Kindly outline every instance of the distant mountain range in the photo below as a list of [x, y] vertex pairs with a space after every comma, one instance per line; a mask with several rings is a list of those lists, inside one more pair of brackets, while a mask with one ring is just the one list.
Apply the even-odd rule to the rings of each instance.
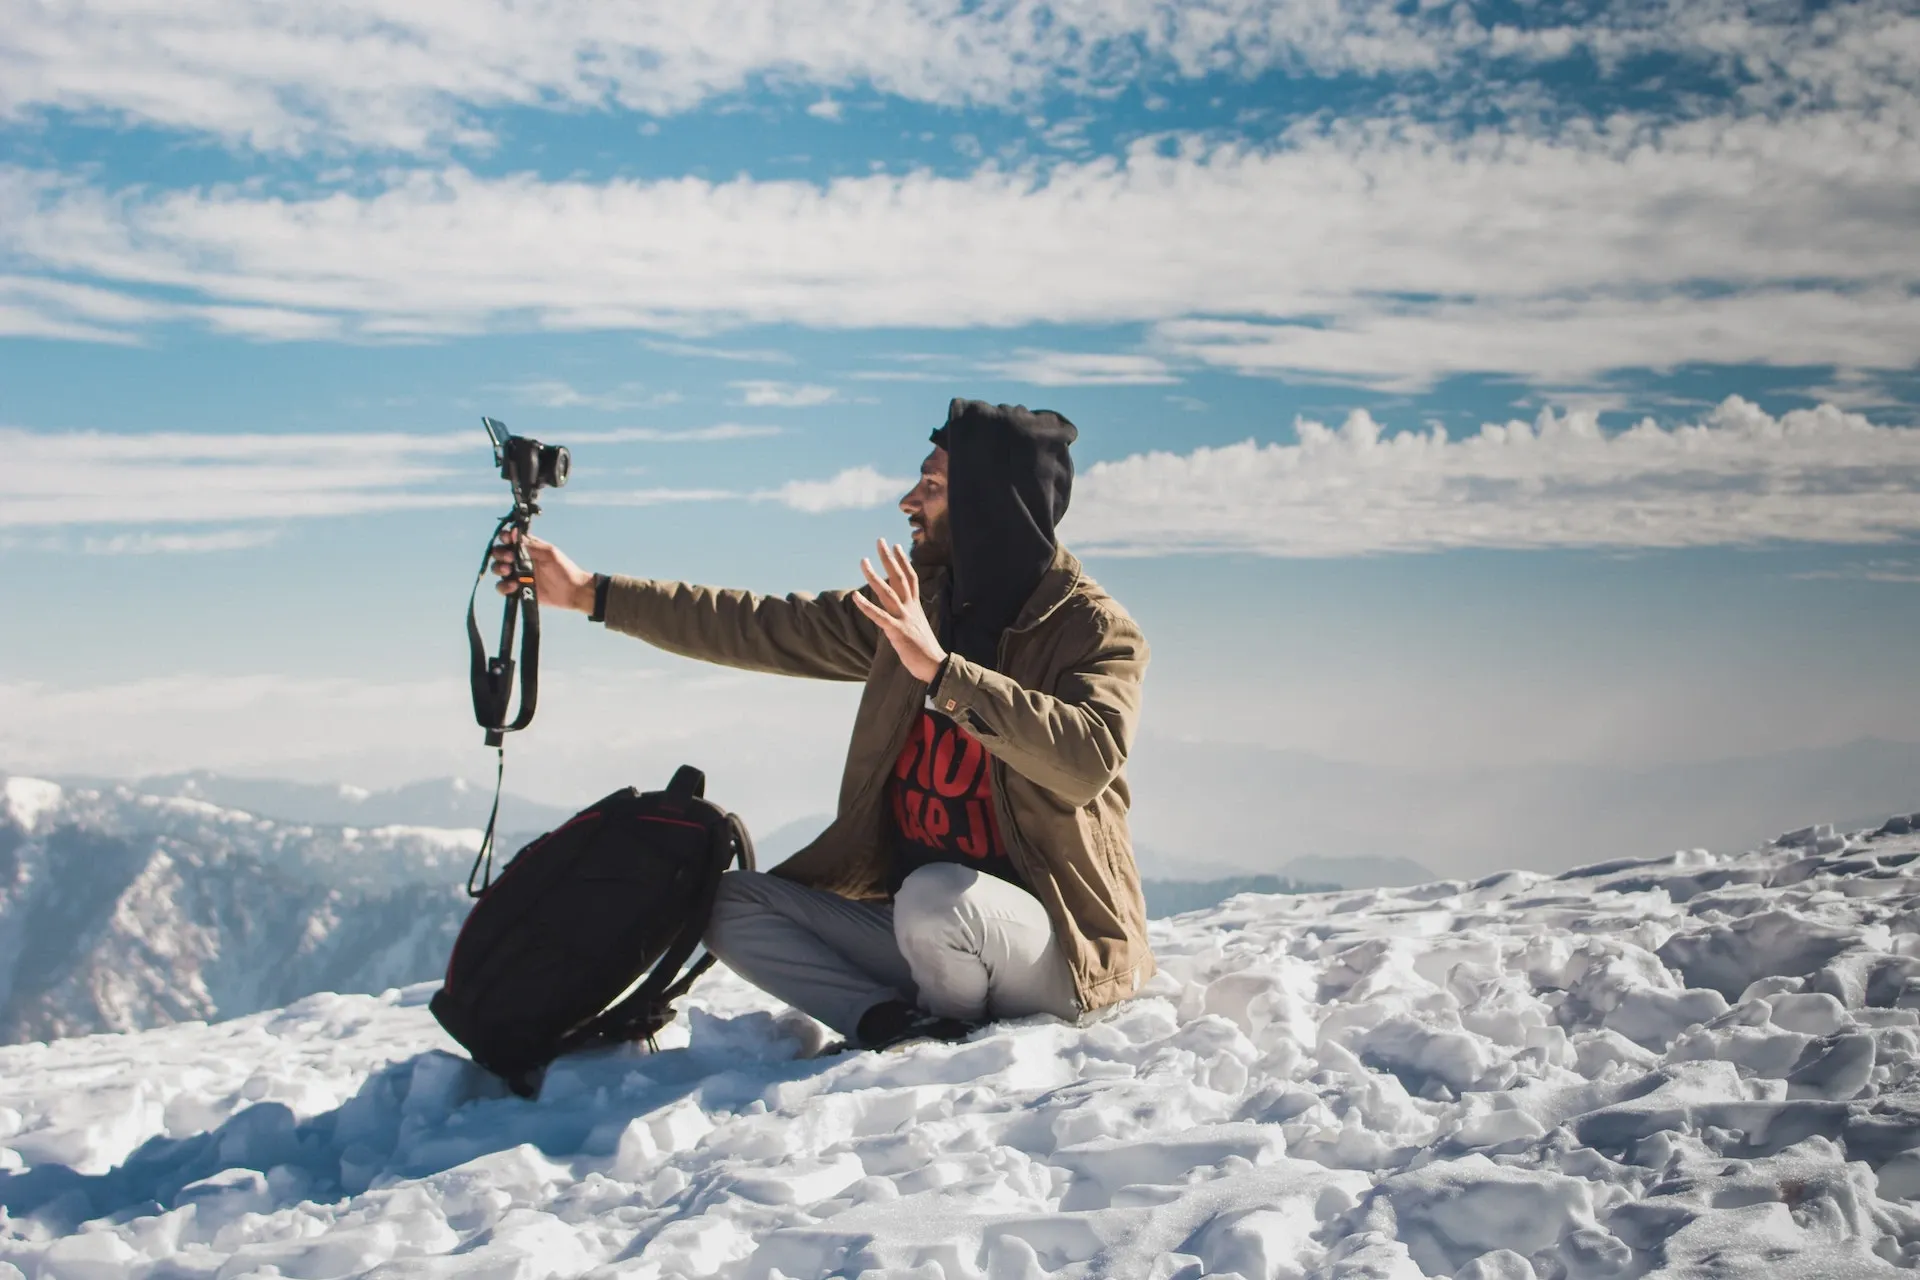
[[[1404, 769], [1328, 760], [1310, 753], [1235, 744], [1180, 741], [1144, 734], [1130, 758], [1135, 846], [1144, 872], [1159, 879], [1210, 879], [1259, 873], [1363, 887], [1415, 883], [1439, 876], [1472, 877], [1515, 867], [1551, 872], [1619, 856], [1660, 856], [1680, 848], [1747, 849], [1816, 815], [1857, 827], [1920, 806], [1920, 744], [1867, 739], [1841, 746], [1706, 762], [1625, 768], [1557, 764], [1471, 769]], [[223, 776], [201, 772], [124, 781], [89, 778], [57, 779], [85, 789], [123, 785], [147, 793], [198, 799], [287, 821], [369, 827], [394, 824], [476, 829], [484, 824], [492, 787], [457, 779], [438, 779], [382, 790]], [[502, 828], [517, 835], [544, 831], [596, 796], [584, 793], [556, 806], [509, 793], [503, 801]], [[825, 828], [827, 818], [818, 814], [755, 830], [764, 862], [776, 861]], [[717, 798], [751, 815], [767, 799], [737, 785]]]
[[[1295, 893], [1357, 888], [1395, 887], [1430, 882], [1438, 877], [1422, 865], [1407, 858], [1361, 856], [1346, 858], [1307, 855], [1296, 858], [1271, 872], [1250, 874], [1210, 861], [1188, 861], [1154, 849], [1136, 848], [1136, 856], [1146, 888], [1150, 916], [1170, 915], [1211, 905], [1242, 892]], [[768, 867], [797, 851], [821, 832], [832, 821], [829, 814], [815, 814], [784, 824], [755, 839], [759, 866]]]
[[1213, 907], [1230, 898], [1242, 894], [1297, 894], [1334, 891], [1343, 887], [1335, 884], [1306, 882], [1270, 875], [1225, 877], [1208, 881], [1144, 880], [1142, 886], [1149, 919], [1158, 919]]
[[148, 796], [127, 789], [85, 790], [16, 777], [0, 780], [0, 1041], [15, 1042], [229, 1016], [281, 1006], [313, 991], [376, 992], [437, 975], [469, 904], [461, 887], [473, 850], [473, 832], [398, 825], [371, 829], [279, 822], [190, 798]]
[[[201, 770], [127, 780], [74, 776], [53, 779], [70, 788], [111, 790], [119, 787], [150, 796], [190, 799], [292, 823], [369, 827], [400, 825], [446, 828], [483, 828], [492, 802], [492, 790], [458, 778], [430, 779], [378, 791], [345, 784], [322, 784], [231, 776]], [[501, 829], [534, 832], [549, 830], [572, 812], [509, 793], [501, 798]]]
[[1820, 815], [1851, 819], [1854, 827], [1920, 807], [1920, 744], [1867, 739], [1841, 746], [1698, 763], [1621, 768], [1575, 765], [1413, 770], [1332, 761], [1304, 752], [1228, 744], [1183, 742], [1143, 735], [1130, 758], [1134, 835], [1151, 874], [1210, 877], [1261, 872], [1357, 885], [1417, 883], [1435, 876], [1472, 877], [1515, 867], [1551, 872], [1622, 856], [1663, 856], [1678, 849], [1746, 850]]

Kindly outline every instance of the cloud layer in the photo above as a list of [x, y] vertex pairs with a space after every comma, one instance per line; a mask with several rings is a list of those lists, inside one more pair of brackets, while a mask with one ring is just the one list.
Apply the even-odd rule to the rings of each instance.
[[[1617, 433], [1602, 430], [1595, 412], [1543, 413], [1536, 421], [1489, 424], [1457, 440], [1438, 427], [1389, 434], [1368, 413], [1355, 412], [1337, 429], [1306, 419], [1296, 423], [1297, 443], [1254, 443], [1137, 455], [1084, 469], [1062, 537], [1087, 552], [1139, 555], [1239, 552], [1273, 556], [1332, 557], [1464, 548], [1671, 547], [1798, 542], [1871, 545], [1920, 536], [1920, 429], [1883, 426], [1829, 405], [1775, 417], [1732, 397], [1697, 423], [1666, 429], [1648, 420]], [[444, 464], [449, 455], [476, 452], [465, 434], [364, 436], [45, 435], [0, 430], [0, 449], [24, 463], [0, 478], [0, 529], [223, 524], [240, 527], [165, 534], [150, 531], [88, 537], [86, 550], [120, 554], [242, 549], [263, 540], [244, 526], [295, 518], [436, 507], [499, 505], [500, 494]], [[658, 486], [636, 490], [569, 489], [566, 502], [583, 507], [723, 502], [773, 503], [804, 514], [888, 507], [912, 482], [861, 466], [764, 489]], [[732, 438], [719, 429], [678, 433], [631, 429], [596, 434], [590, 441]]]
[[721, 0], [692, 7], [667, 0], [475, 0], [451, 8], [390, 0], [318, 0], [295, 9], [248, 0], [182, 0], [162, 6], [113, 0], [0, 2], [0, 119], [57, 110], [206, 135], [272, 152], [347, 147], [418, 153], [491, 142], [487, 113], [503, 108], [672, 114], [762, 85], [792, 91], [818, 117], [840, 118], [832, 90], [860, 90], [940, 106], [1023, 107], [1062, 93], [1100, 96], [1129, 85], [1218, 76], [1420, 73], [1445, 87], [1449, 74], [1474, 75], [1481, 96], [1489, 79], [1577, 56], [1604, 76], [1646, 54], [1686, 60], [1693, 75], [1724, 79], [1763, 109], [1800, 98], [1870, 106], [1914, 82], [1912, 9], [1894, 0], [1828, 6], [1812, 17], [1795, 5], [1693, 0], [1686, 4], [1527, 5], [1522, 23], [1508, 4], [1403, 5], [1392, 0], [1133, 0], [1125, 5], [1084, 0], [863, 0], [850, 6], [809, 0]]
[[1123, 5], [1029, 0], [864, 0], [854, 6], [743, 0], [689, 6], [656, 0], [607, 5], [585, 0], [482, 0], [449, 8], [381, 0], [322, 0], [295, 10], [243, 0], [188, 0], [157, 7], [93, 0], [65, 4], [7, 0], [0, 13], [10, 37], [0, 57], [0, 113], [16, 115], [52, 108], [212, 135], [263, 149], [300, 150], [331, 142], [404, 151], [485, 143], [489, 134], [475, 112], [506, 106], [675, 113], [762, 82], [799, 88], [864, 88], [925, 103], [1006, 106], [1059, 90], [1098, 92], [1138, 78], [1257, 73], [1277, 66], [1317, 72], [1431, 70], [1470, 48], [1512, 56], [1554, 56], [1589, 38], [1594, 27], [1545, 20], [1527, 34], [1460, 12], [1411, 11], [1381, 0], [1330, 5], [1309, 0], [1213, 0], [1202, 6], [1151, 0]]
[[[0, 477], [0, 530], [56, 529], [83, 526], [228, 525], [392, 511], [503, 505], [504, 489], [478, 481], [486, 448], [478, 433], [362, 434], [38, 433], [0, 427], [0, 451], [14, 462]], [[912, 483], [860, 466], [821, 480], [794, 480], [767, 491], [662, 486], [628, 491], [570, 487], [564, 501], [579, 506], [651, 505], [665, 502], [768, 501], [807, 513], [886, 505]], [[87, 536], [79, 545], [92, 554], [137, 554], [240, 550], [271, 542], [272, 532], [240, 527], [178, 532], [141, 531]], [[571, 434], [570, 445], [671, 444], [750, 440], [779, 434], [780, 427], [721, 424], [689, 429], [629, 428]]]
[[1796, 542], [1847, 544], [1887, 543], [1920, 535], [1920, 430], [1879, 426], [1830, 406], [1773, 416], [1732, 397], [1698, 423], [1667, 429], [1646, 420], [1623, 432], [1605, 434], [1592, 413], [1544, 414], [1536, 421], [1486, 425], [1457, 441], [1440, 428], [1387, 435], [1366, 412], [1355, 412], [1337, 429], [1312, 421], [1299, 421], [1297, 445], [1242, 443], [1179, 454], [1157, 452], [1094, 465], [1079, 480], [1063, 538], [1081, 549], [1134, 556], [1226, 551], [1286, 557], [1330, 557], [1467, 548], [1666, 548]]
[[[161, 319], [195, 320], [268, 340], [338, 336], [374, 341], [505, 328], [673, 330], [788, 323], [826, 329], [1140, 323], [1150, 325], [1151, 350], [1123, 355], [1021, 351], [1001, 372], [1038, 383], [1152, 381], [1195, 366], [1417, 389], [1452, 373], [1506, 374], [1553, 386], [1595, 380], [1610, 370], [1710, 362], [1905, 370], [1920, 361], [1920, 241], [1911, 232], [1920, 197], [1920, 112], [1872, 115], [1836, 108], [1776, 118], [1754, 115], [1669, 124], [1628, 117], [1545, 130], [1455, 132], [1406, 122], [1301, 125], [1270, 147], [1170, 136], [1137, 143], [1124, 156], [954, 176], [884, 173], [830, 182], [680, 179], [546, 182], [530, 176], [484, 177], [458, 167], [401, 173], [379, 191], [286, 198], [249, 187], [111, 191], [47, 172], [0, 168], [0, 253], [42, 274], [0, 278], [0, 332], [129, 341]], [[831, 393], [813, 384], [740, 383], [747, 402], [791, 403]]]
[[[184, 767], [386, 785], [382, 780], [461, 774], [492, 783], [493, 753], [482, 748], [464, 675], [455, 669], [442, 680], [400, 681], [363, 671], [340, 677], [273, 674], [245, 660], [236, 665], [69, 686], [0, 677], [0, 769], [22, 772], [134, 775], [174, 772]], [[572, 797], [597, 795], [651, 778], [663, 781], [688, 758], [725, 772], [731, 804], [763, 830], [819, 808], [820, 797], [832, 795], [857, 686], [720, 672], [632, 647], [611, 652], [619, 664], [595, 670], [552, 660], [542, 672], [539, 714], [530, 731], [514, 736], [508, 786], [522, 795]], [[769, 723], [786, 727], [769, 736]]]

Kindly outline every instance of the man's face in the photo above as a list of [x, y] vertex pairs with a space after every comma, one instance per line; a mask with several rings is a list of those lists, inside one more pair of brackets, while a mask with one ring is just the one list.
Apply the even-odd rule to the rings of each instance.
[[948, 455], [946, 449], [935, 447], [922, 463], [918, 482], [901, 500], [899, 506], [908, 519], [911, 530], [910, 560], [918, 568], [948, 565], [951, 558], [951, 544], [948, 520]]

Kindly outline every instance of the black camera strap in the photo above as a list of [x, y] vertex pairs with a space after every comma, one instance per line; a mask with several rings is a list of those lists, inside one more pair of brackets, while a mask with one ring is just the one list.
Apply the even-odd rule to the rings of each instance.
[[[470, 684], [476, 720], [486, 732], [485, 744], [497, 750], [496, 789], [488, 824], [467, 881], [468, 895], [478, 898], [491, 883], [495, 837], [504, 776], [504, 734], [525, 729], [534, 717], [537, 701], [540, 628], [538, 605], [525, 541], [532, 516], [539, 508], [518, 506], [499, 521], [491, 537], [469, 600], [466, 623], [470, 650]], [[515, 579], [518, 588], [505, 598], [499, 656], [489, 656], [476, 618], [478, 589], [487, 579], [501, 535], [510, 527], [518, 531]], [[507, 717], [513, 694], [516, 664], [519, 675], [520, 707], [510, 724]], [[519, 634], [520, 656], [517, 665], [512, 656], [517, 630]], [[482, 876], [476, 889], [475, 876]]]

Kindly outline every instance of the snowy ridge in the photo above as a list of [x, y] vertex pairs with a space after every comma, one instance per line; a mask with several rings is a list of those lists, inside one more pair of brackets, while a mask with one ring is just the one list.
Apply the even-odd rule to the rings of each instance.
[[715, 1276], [733, 1280], [865, 1275], [1030, 1280], [1034, 1277], [1548, 1280], [1657, 1276], [1890, 1277], [1920, 1260], [1920, 838], [1904, 820], [1870, 836], [1807, 829], [1748, 856], [1683, 855], [1576, 871], [1301, 897], [1250, 897], [1152, 926], [1164, 969], [1142, 997], [1079, 1029], [1046, 1018], [993, 1026], [963, 1044], [810, 1059], [820, 1034], [722, 972], [704, 980], [658, 1056], [620, 1049], [557, 1064], [538, 1103], [510, 1098], [455, 1054], [426, 1013], [427, 986], [369, 996], [313, 996], [285, 1010], [227, 1022], [0, 1049], [0, 1256], [29, 1276]]
[[69, 788], [15, 776], [6, 780], [0, 819], [0, 1040], [15, 1042], [229, 1016], [277, 1007], [317, 990], [374, 992], [437, 975], [469, 904], [460, 887], [480, 833], [391, 826], [369, 831], [278, 822], [195, 798]]
[[[62, 781], [74, 789], [111, 790], [120, 789], [151, 796], [197, 799], [222, 807], [294, 824], [371, 828], [398, 825], [463, 830], [484, 824], [490, 801], [490, 788], [478, 787], [457, 777], [412, 782], [379, 791], [344, 783], [325, 784], [303, 783], [282, 779], [230, 776], [203, 770], [120, 782], [78, 778]], [[507, 830], [545, 830], [568, 817], [568, 810], [541, 805], [509, 792], [502, 796], [501, 816]]]
[[36, 829], [43, 815], [57, 809], [63, 797], [62, 789], [56, 784], [38, 779], [20, 777], [8, 777], [0, 789], [0, 800], [4, 800], [4, 817], [24, 832], [30, 832]]

